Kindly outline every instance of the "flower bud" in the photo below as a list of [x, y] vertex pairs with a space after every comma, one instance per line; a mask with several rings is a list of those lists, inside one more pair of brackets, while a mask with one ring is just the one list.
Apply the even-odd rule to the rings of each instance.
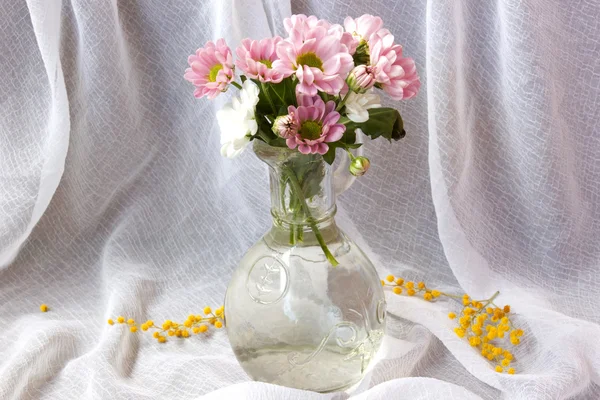
[[370, 162], [368, 158], [361, 156], [352, 159], [351, 164], [350, 162], [349, 170], [351, 174], [358, 177], [364, 175], [368, 170], [370, 166]]
[[350, 89], [357, 93], [364, 93], [376, 83], [374, 72], [374, 67], [365, 65], [359, 65], [352, 70], [348, 76], [347, 83]]
[[275, 134], [281, 137], [286, 139], [295, 135], [298, 131], [298, 127], [293, 116], [294, 115], [285, 115], [279, 116], [274, 121], [272, 129]]

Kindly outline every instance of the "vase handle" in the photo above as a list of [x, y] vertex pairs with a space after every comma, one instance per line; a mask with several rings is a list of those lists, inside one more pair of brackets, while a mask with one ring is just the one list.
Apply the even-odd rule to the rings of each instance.
[[[334, 185], [336, 196], [340, 195], [345, 191], [353, 184], [356, 179], [356, 177], [349, 172], [349, 157], [344, 156], [338, 166], [334, 172]], [[363, 134], [360, 129], [356, 129], [356, 143], [363, 143]], [[363, 156], [363, 148], [362, 146], [352, 151], [357, 156]]]

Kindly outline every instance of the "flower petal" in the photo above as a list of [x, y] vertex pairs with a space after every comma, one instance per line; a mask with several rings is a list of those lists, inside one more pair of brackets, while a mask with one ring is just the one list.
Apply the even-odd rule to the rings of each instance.
[[311, 153], [311, 149], [308, 145], [304, 144], [302, 144], [298, 146], [298, 150], [303, 154], [307, 154]]
[[287, 144], [288, 148], [293, 149], [297, 147], [296, 139], [293, 136], [292, 138], [288, 138], [286, 141], [286, 146]]
[[329, 146], [325, 143], [319, 143], [320, 144], [316, 145], [317, 147], [317, 148], [316, 152], [322, 155], [326, 154], [329, 148]]
[[331, 126], [328, 132], [327, 136], [324, 141], [327, 142], [334, 142], [340, 140], [343, 136], [344, 133], [346, 129], [345, 125], [341, 124], [336, 124], [332, 126]]

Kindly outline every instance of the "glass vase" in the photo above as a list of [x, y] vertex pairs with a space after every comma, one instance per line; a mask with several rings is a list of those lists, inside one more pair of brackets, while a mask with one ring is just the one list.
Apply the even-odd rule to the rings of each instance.
[[[228, 336], [236, 357], [249, 376], [255, 380], [291, 387], [322, 392], [341, 390], [359, 381], [379, 347], [385, 330], [385, 303], [383, 290], [374, 266], [360, 248], [337, 227], [334, 218], [336, 211], [335, 199], [336, 195], [332, 169], [319, 154], [304, 155], [296, 150], [271, 146], [255, 139], [253, 148], [257, 156], [269, 166], [270, 178], [272, 227], [243, 257], [233, 275], [227, 290], [225, 302], [225, 317]], [[348, 184], [337, 182], [342, 188]]]

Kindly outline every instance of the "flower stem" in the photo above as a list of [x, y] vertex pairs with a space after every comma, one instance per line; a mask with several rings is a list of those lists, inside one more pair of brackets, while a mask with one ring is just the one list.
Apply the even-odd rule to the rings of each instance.
[[277, 111], [274, 104], [269, 92], [268, 88], [263, 81], [262, 83], [261, 81], [261, 88], [265, 95], [271, 107], [274, 114], [277, 115]]
[[295, 237], [295, 232], [294, 225], [291, 225], [289, 241], [289, 243], [292, 247], [293, 246], [296, 244]]
[[345, 148], [346, 152], [347, 152], [351, 162], [353, 160], [356, 158], [352, 152], [349, 150], [351, 149]]
[[492, 297], [483, 305], [482, 310], [483, 310], [491, 303], [493, 303], [494, 299], [501, 293], [498, 291], [496, 291]]
[[443, 292], [439, 292], [441, 293], [441, 295], [451, 298], [456, 299], [462, 299], [462, 296], [458, 295], [454, 295]]
[[[331, 254], [315, 221], [310, 214], [310, 210], [306, 201], [300, 184], [295, 174], [291, 168], [287, 166], [285, 166], [286, 171], [289, 178], [291, 188], [300, 202], [300, 205], [304, 212], [307, 221], [327, 259], [334, 267], [339, 264], [335, 257]], [[291, 229], [295, 229], [292, 226]]]
[[350, 90], [348, 90], [348, 91], [336, 108], [336, 111], [339, 111], [343, 107], [349, 96], [352, 91]]
[[235, 87], [240, 90], [242, 89], [242, 86], [236, 82], [234, 81], [232, 81], [231, 84]]

